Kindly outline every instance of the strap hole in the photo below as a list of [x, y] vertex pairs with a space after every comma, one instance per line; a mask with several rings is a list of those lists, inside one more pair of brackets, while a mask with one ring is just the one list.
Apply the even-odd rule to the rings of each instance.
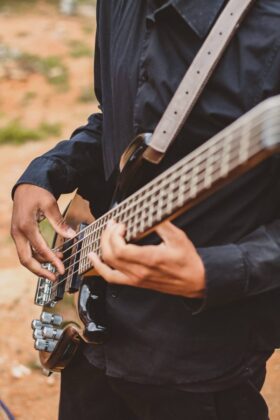
[[166, 130], [165, 131], [164, 129], [163, 134], [166, 134]]
[[177, 115], [177, 111], [174, 111], [174, 114]]
[[188, 95], [189, 93], [189, 91], [186, 91], [185, 94]]
[[198, 69], [197, 74], [200, 74], [200, 71]]
[[211, 55], [211, 51], [208, 51], [208, 55]]
[[220, 32], [219, 35], [222, 36], [223, 34], [223, 32]]

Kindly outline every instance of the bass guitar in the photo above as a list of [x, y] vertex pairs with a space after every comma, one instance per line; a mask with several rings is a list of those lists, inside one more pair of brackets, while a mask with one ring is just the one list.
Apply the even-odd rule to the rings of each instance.
[[[54, 249], [62, 251], [66, 274], [57, 276], [56, 282], [52, 282], [45, 278], [39, 278], [34, 303], [42, 307], [41, 319], [32, 321], [33, 334], [35, 341], [35, 347], [39, 352], [42, 366], [47, 372], [60, 371], [69, 363], [83, 340], [97, 344], [103, 342], [108, 334], [104, 304], [107, 283], [96, 274], [87, 257], [89, 252], [93, 251], [101, 255], [100, 243], [101, 235], [110, 219], [126, 224], [126, 242], [136, 242], [153, 231], [156, 226], [166, 219], [173, 220], [196, 205], [222, 187], [280, 151], [280, 95], [266, 100], [162, 173], [154, 177], [155, 165], [147, 161], [143, 155], [153, 134], [145, 134], [138, 136], [121, 158], [120, 171], [111, 209], [95, 221], [90, 212], [88, 204], [78, 196], [73, 199], [65, 215], [66, 222], [77, 231], [76, 236], [70, 240], [65, 240], [57, 234], [54, 240]], [[74, 295], [78, 316], [74, 318], [71, 304], [69, 304], [69, 295]], [[54, 313], [54, 307], [62, 307], [65, 315], [63, 319], [59, 308]], [[54, 266], [47, 264], [48, 269], [55, 272]]]

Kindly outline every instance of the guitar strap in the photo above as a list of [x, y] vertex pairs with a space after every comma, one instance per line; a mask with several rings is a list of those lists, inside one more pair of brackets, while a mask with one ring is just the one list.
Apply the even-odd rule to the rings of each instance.
[[254, 0], [229, 0], [193, 61], [180, 84], [161, 118], [152, 136], [148, 146], [143, 155], [145, 159], [153, 163], [159, 163], [176, 137], [200, 96], [207, 82], [211, 76], [228, 44], [238, 28]]

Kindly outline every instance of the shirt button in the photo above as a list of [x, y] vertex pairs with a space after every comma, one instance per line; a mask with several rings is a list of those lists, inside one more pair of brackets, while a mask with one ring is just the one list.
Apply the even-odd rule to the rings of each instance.
[[110, 289], [110, 293], [112, 298], [115, 299], [119, 296], [118, 295], [116, 288], [113, 286], [111, 286]]

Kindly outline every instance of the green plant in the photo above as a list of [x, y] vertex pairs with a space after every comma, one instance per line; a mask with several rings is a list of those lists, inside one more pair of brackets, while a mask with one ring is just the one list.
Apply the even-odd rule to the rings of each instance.
[[22, 105], [28, 105], [31, 101], [37, 97], [37, 93], [33, 91], [29, 91], [25, 93], [22, 99]]
[[22, 53], [17, 59], [19, 66], [25, 70], [31, 73], [39, 73], [43, 75], [48, 81], [50, 83], [55, 85], [61, 89], [65, 89], [68, 88], [69, 78], [69, 73], [67, 68], [62, 61], [60, 57], [56, 56], [51, 56], [44, 58], [32, 54], [26, 53]]
[[86, 87], [82, 88], [81, 92], [78, 98], [78, 101], [82, 103], [96, 102], [96, 98], [95, 96], [94, 91], [92, 88], [93, 87]]
[[93, 53], [92, 48], [91, 48], [83, 42], [79, 40], [72, 40], [68, 43], [70, 51], [70, 53], [71, 57], [75, 58], [86, 57], [91, 56]]
[[42, 123], [36, 128], [28, 128], [22, 125], [22, 123], [18, 120], [13, 120], [5, 126], [0, 128], [0, 144], [21, 144], [30, 141], [36, 141], [53, 136], [57, 136], [60, 134], [61, 128], [59, 124]]

